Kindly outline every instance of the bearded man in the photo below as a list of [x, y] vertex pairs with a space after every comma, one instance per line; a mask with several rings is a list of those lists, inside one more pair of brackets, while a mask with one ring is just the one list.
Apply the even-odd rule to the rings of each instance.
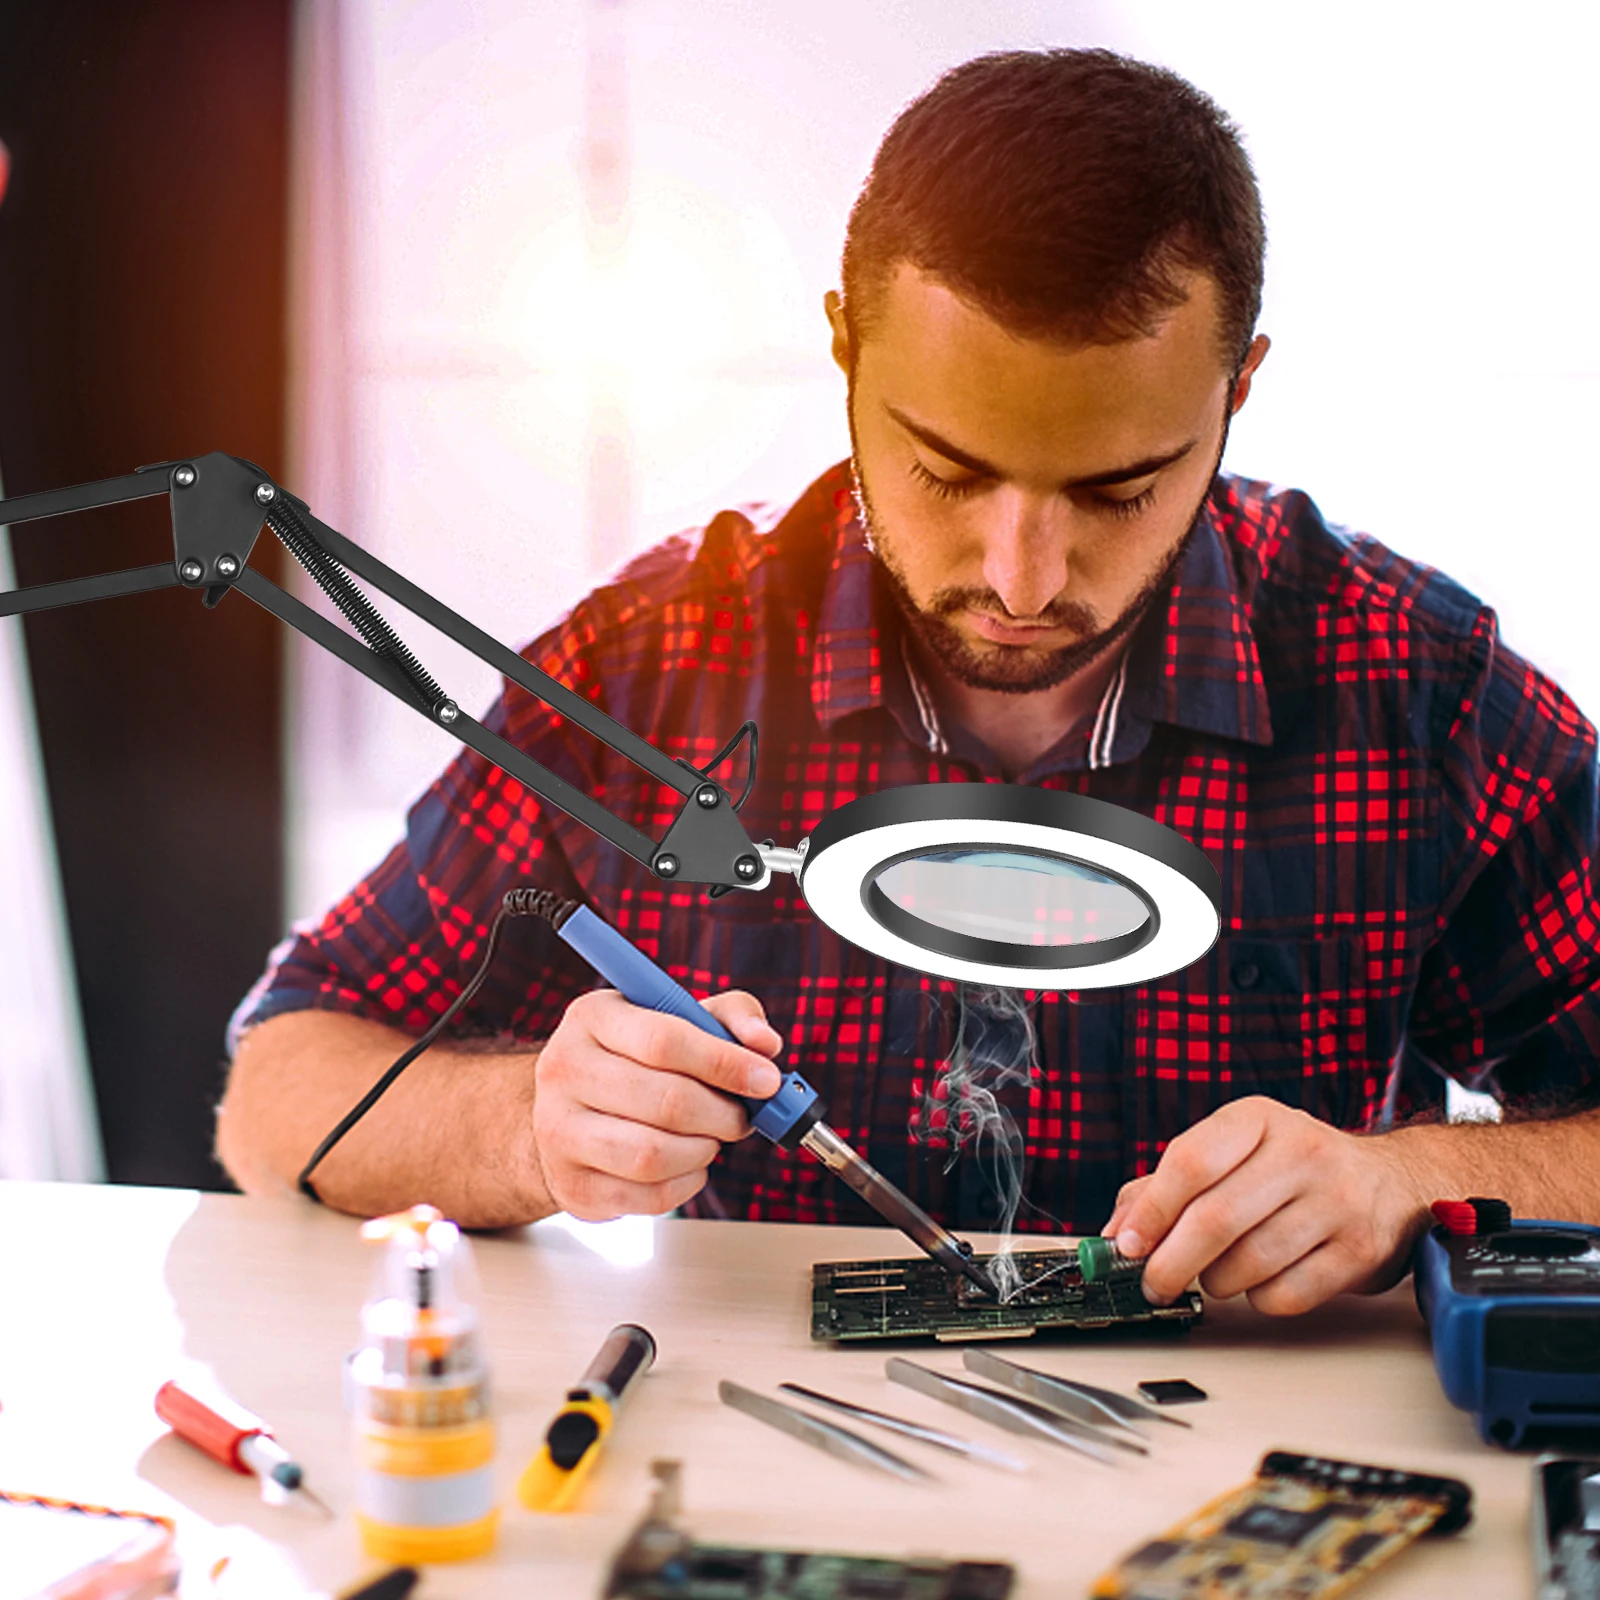
[[[1595, 737], [1568, 699], [1499, 642], [1492, 611], [1439, 574], [1326, 523], [1308, 496], [1220, 473], [1229, 420], [1248, 399], [1269, 344], [1256, 330], [1265, 249], [1259, 194], [1235, 128], [1209, 99], [1174, 74], [1098, 50], [989, 55], [950, 72], [894, 122], [852, 213], [828, 318], [847, 392], [853, 453], [779, 514], [727, 513], [640, 556], [525, 652], [666, 752], [702, 765], [746, 718], [760, 724], [762, 762], [741, 817], [751, 837], [795, 838], [863, 792], [914, 782], [1010, 782], [1085, 793], [1152, 815], [1204, 849], [1222, 877], [1223, 936], [1188, 970], [1128, 991], [1021, 996], [1029, 1058], [990, 1088], [1019, 1133], [1020, 1229], [1111, 1232], [1161, 1299], [1192, 1279], [1280, 1314], [1395, 1281], [1434, 1197], [1494, 1192], [1530, 1214], [1600, 1220]], [[423, 1056], [318, 1169], [321, 1197], [344, 1210], [376, 1214], [427, 1197], [468, 1226], [662, 1212], [816, 1222], [876, 1220], [819, 1167], [752, 1138], [731, 1093], [770, 1095], [779, 1055], [818, 1088], [838, 1130], [925, 1209], [953, 1228], [992, 1228], [1008, 1210], [948, 1069], [969, 996], [840, 941], [791, 889], [716, 900], [664, 884], [472, 753], [463, 753], [410, 812], [405, 840], [319, 924], [290, 938], [239, 1011], [218, 1151], [245, 1190], [286, 1189], [319, 1140], [467, 981], [504, 890], [530, 884], [587, 901], [709, 1005], [739, 1045], [629, 1005], [540, 924], [516, 925], [460, 1033]], [[642, 830], [661, 826], [665, 799], [651, 780], [512, 686], [488, 725]], [[1500, 1098], [1500, 1126], [1447, 1126], [1439, 1114], [1446, 1076]]]

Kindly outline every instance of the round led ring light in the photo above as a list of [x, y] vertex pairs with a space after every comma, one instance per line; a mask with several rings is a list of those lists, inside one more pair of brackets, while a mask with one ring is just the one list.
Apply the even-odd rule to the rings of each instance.
[[1036, 989], [1091, 989], [1141, 983], [1180, 970], [1208, 952], [1220, 931], [1220, 879], [1207, 857], [1184, 837], [1136, 812], [1084, 796], [1009, 784], [954, 783], [906, 786], [866, 795], [828, 815], [810, 835], [799, 882], [807, 902], [823, 922], [848, 941], [915, 970], [949, 978]]

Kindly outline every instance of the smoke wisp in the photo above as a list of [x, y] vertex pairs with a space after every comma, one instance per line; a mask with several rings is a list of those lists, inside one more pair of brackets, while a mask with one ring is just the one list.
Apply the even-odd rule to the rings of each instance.
[[1037, 1036], [1031, 1012], [1017, 991], [962, 983], [958, 985], [956, 1024], [952, 1049], [935, 1086], [931, 1084], [920, 1109], [914, 1136], [927, 1143], [942, 1135], [948, 1143], [946, 1173], [970, 1148], [980, 1172], [999, 1198], [998, 1232], [1004, 1237], [990, 1270], [1003, 1304], [1021, 1288], [1019, 1271], [1011, 1257], [1015, 1220], [1023, 1203], [1024, 1137], [1016, 1122], [1000, 1100], [1001, 1091], [1014, 1086], [1030, 1087], [1037, 1074]]

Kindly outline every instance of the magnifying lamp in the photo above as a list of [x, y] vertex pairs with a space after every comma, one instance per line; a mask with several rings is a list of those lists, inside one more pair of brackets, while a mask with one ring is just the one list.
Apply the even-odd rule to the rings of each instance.
[[[349, 664], [666, 881], [706, 885], [714, 893], [765, 888], [775, 871], [791, 872], [817, 918], [850, 943], [931, 975], [1011, 987], [1078, 990], [1146, 982], [1187, 966], [1208, 951], [1219, 931], [1220, 879], [1205, 854], [1174, 831], [1140, 814], [1084, 796], [1008, 784], [949, 783], [900, 787], [864, 796], [833, 811], [796, 847], [751, 842], [727, 793], [702, 770], [665, 754], [314, 517], [308, 507], [247, 460], [214, 453], [140, 469], [127, 477], [0, 501], [0, 526], [164, 494], [170, 498], [174, 533], [173, 562], [0, 593], [0, 617], [171, 586], [199, 590], [208, 608], [236, 589]], [[354, 572], [682, 797], [680, 809], [664, 836], [653, 839], [466, 714], [433, 680], [351, 579]], [[355, 632], [346, 631], [247, 566], [264, 523], [335, 604]]]
[[826, 816], [798, 851], [800, 888], [818, 918], [848, 941], [908, 967], [948, 978], [1035, 989], [1083, 989], [1143, 983], [1187, 966], [1209, 951], [1219, 932], [1220, 881], [1208, 858], [1181, 835], [1136, 812], [1082, 795], [1007, 784], [942, 783], [901, 787], [866, 795]]

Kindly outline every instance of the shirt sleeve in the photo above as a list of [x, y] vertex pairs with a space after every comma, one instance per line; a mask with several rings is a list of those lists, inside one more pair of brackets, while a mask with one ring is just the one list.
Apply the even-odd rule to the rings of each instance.
[[1534, 1111], [1574, 1109], [1600, 1101], [1600, 910], [1594, 867], [1600, 821], [1595, 730], [1556, 686], [1499, 643], [1493, 611], [1480, 611], [1469, 649], [1465, 688], [1446, 737], [1441, 825], [1443, 879], [1439, 934], [1423, 962], [1410, 1023], [1410, 1041], [1434, 1065], [1470, 1088], [1489, 1090], [1507, 1104]]
[[[577, 899], [585, 898], [563, 842], [575, 824], [476, 752], [465, 748], [408, 812], [405, 835], [376, 870], [357, 884], [316, 923], [297, 926], [271, 954], [265, 971], [230, 1019], [227, 1037], [230, 1058], [247, 1030], [285, 1011], [316, 1009], [369, 1017], [416, 1035], [425, 1031], [459, 994], [483, 960], [491, 924], [506, 889], [540, 887]], [[454, 1036], [548, 1037], [572, 997], [600, 981], [542, 918], [527, 916], [507, 920], [493, 967], [474, 999], [452, 1025]], [[519, 688], [508, 685], [483, 723], [585, 792], [595, 793], [596, 777], [584, 746], [596, 744]], [[568, 625], [530, 646], [525, 654], [568, 684], [589, 690], [593, 677], [581, 660], [583, 633]]]

